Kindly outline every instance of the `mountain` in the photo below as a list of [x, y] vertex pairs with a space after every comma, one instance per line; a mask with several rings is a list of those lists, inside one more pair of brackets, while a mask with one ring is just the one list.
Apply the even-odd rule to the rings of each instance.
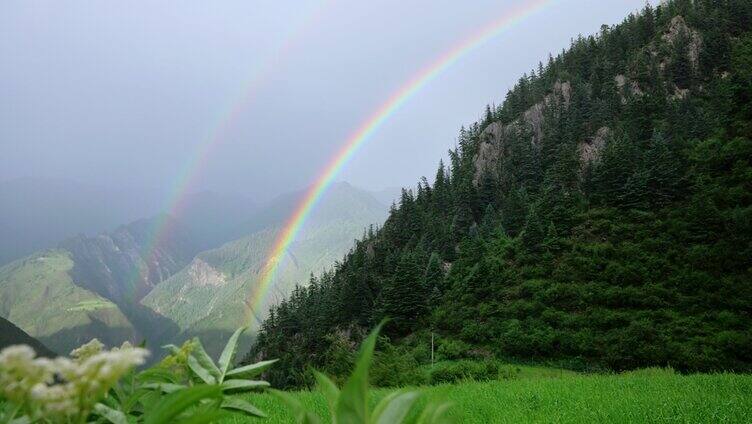
[[[55, 247], [63, 240], [81, 234], [90, 236], [109, 231], [124, 223], [159, 214], [164, 207], [165, 194], [158, 190], [101, 187], [62, 179], [42, 178], [21, 178], [0, 182], [0, 265], [21, 258], [38, 250]], [[245, 221], [256, 209], [255, 203], [246, 197], [205, 191], [185, 195], [180, 202], [178, 219], [193, 232], [195, 241], [204, 249], [215, 246], [232, 238], [223, 238], [227, 231]]]
[[56, 357], [55, 353], [50, 350], [37, 340], [33, 338], [10, 322], [3, 318], [0, 318], [0, 350], [12, 345], [24, 344], [32, 347], [39, 356], [48, 357]]
[[249, 297], [259, 280], [266, 258], [280, 230], [280, 218], [290, 213], [301, 193], [280, 197], [251, 224], [255, 228], [263, 228], [237, 240], [225, 244], [218, 248], [199, 253], [189, 265], [159, 285], [142, 300], [142, 304], [173, 321], [180, 327], [181, 333], [176, 339], [181, 340], [191, 335], [202, 335], [202, 340], [212, 352], [220, 348], [227, 335], [254, 316], [263, 319], [269, 306], [288, 295], [297, 284], [306, 284], [311, 273], [318, 273], [330, 267], [347, 252], [356, 238], [363, 235], [367, 226], [382, 223], [388, 208], [377, 201], [368, 193], [344, 183], [333, 185], [321, 201], [282, 260], [267, 299], [252, 310]]
[[119, 345], [125, 340], [138, 342], [138, 332], [116, 304], [92, 291], [78, 285], [71, 275], [74, 263], [69, 252], [59, 249], [55, 249], [37, 253], [28, 257], [11, 263], [0, 268], [0, 316], [11, 322], [56, 352], [66, 353], [95, 337], [109, 345]]
[[574, 39], [570, 48], [523, 76], [498, 107], [487, 107], [483, 119], [460, 131], [457, 147], [450, 151], [448, 168], [441, 162], [432, 184], [422, 180], [415, 190], [405, 190], [381, 229], [362, 237], [333, 272], [321, 274], [272, 310], [248, 359], [280, 358], [268, 377], [273, 386], [304, 385], [309, 366], [336, 375], [361, 335], [385, 317], [391, 318], [384, 330], [383, 354], [404, 364], [390, 363], [395, 369], [424, 361], [436, 341], [438, 358], [489, 357], [560, 364], [572, 368], [621, 370], [652, 366], [670, 366], [682, 371], [752, 371], [752, 284], [752, 5], [748, 0], [677, 0], [646, 7], [614, 27], [603, 26], [598, 34]]
[[[58, 352], [66, 352], [94, 337], [112, 346], [126, 340], [154, 345], [196, 334], [206, 335], [209, 347], [245, 321], [249, 312], [245, 301], [257, 280], [266, 255], [286, 217], [290, 214], [303, 192], [286, 194], [259, 210], [246, 200], [220, 196], [209, 192], [185, 197], [179, 213], [190, 221], [188, 225], [167, 215], [137, 220], [91, 237], [81, 234], [65, 239], [54, 249], [43, 250], [0, 268], [0, 315]], [[363, 234], [366, 226], [383, 222], [387, 208], [366, 192], [344, 183], [334, 185], [322, 200], [285, 258], [273, 286], [269, 299], [280, 299], [289, 293], [294, 284], [305, 283], [311, 272], [320, 272], [342, 257], [355, 238]], [[227, 211], [225, 221], [219, 219], [222, 206], [235, 203], [237, 210]], [[197, 236], [194, 231], [202, 221], [209, 228]], [[262, 318], [271, 302], [260, 304]], [[215, 247], [231, 237], [236, 240]], [[215, 248], [198, 253], [209, 245]]]
[[[4, 317], [58, 352], [67, 352], [94, 337], [109, 345], [118, 345], [125, 340], [139, 342], [145, 338], [151, 344], [160, 339], [163, 332], [173, 333], [176, 325], [139, 304], [141, 299], [163, 280], [184, 267], [193, 257], [197, 249], [192, 243], [189, 231], [167, 215], [148, 220], [141, 220], [119, 227], [115, 231], [91, 237], [81, 235], [65, 240], [55, 249], [39, 252], [0, 268], [0, 316]], [[154, 232], [161, 234], [155, 242]]]

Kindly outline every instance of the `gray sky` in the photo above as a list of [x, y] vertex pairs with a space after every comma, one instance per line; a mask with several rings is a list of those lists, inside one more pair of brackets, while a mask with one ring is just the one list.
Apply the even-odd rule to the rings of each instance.
[[[0, 9], [0, 180], [24, 176], [61, 177], [112, 186], [145, 187], [168, 190], [189, 170], [199, 169], [189, 190], [212, 190], [249, 195], [261, 199], [308, 185], [347, 138], [394, 90], [457, 42], [520, 2], [516, 0], [399, 0], [357, 1], [349, 0], [129, 1], [125, 2], [3, 0]], [[433, 175], [438, 161], [453, 144], [460, 126], [475, 121], [487, 103], [499, 103], [516, 80], [543, 59], [567, 46], [573, 36], [598, 32], [601, 24], [612, 24], [644, 5], [644, 0], [559, 0], [469, 54], [414, 96], [368, 141], [338, 179], [371, 189], [414, 184], [421, 175]], [[236, 115], [207, 154], [198, 154], [215, 138], [217, 125], [228, 117], [231, 110]], [[253, 81], [257, 87], [248, 95], [247, 87]], [[198, 156], [198, 166], [188, 165]]]

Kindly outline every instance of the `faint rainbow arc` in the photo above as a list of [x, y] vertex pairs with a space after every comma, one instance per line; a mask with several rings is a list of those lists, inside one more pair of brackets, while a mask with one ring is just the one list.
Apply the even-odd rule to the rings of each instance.
[[253, 287], [246, 303], [246, 310], [245, 324], [250, 325], [250, 316], [255, 315], [258, 321], [256, 310], [262, 306], [267, 293], [275, 277], [284, 254], [295, 239], [311, 212], [342, 169], [360, 148], [381, 125], [418, 92], [445, 70], [455, 64], [459, 59], [541, 9], [556, 0], [532, 0], [519, 5], [485, 26], [447, 51], [400, 87], [354, 132], [350, 135], [345, 143], [330, 161], [305, 195], [276, 238], [260, 276], [259, 283]]
[[[160, 210], [164, 211], [152, 223], [148, 238], [142, 250], [142, 257], [146, 259], [146, 264], [154, 261], [160, 246], [168, 237], [172, 229], [170, 215], [179, 215], [185, 203], [190, 189], [201, 174], [207, 160], [225, 138], [227, 132], [239, 118], [242, 112], [253, 99], [256, 93], [273, 73], [285, 60], [304, 34], [322, 18], [326, 12], [336, 0], [323, 0], [310, 15], [303, 19], [301, 24], [293, 28], [283, 39], [284, 40], [273, 59], [266, 62], [246, 80], [239, 91], [241, 94], [232, 101], [228, 103], [228, 107], [218, 114], [217, 122], [208, 132], [204, 142], [200, 143], [190, 155], [178, 172], [166, 201]], [[130, 282], [132, 286], [147, 270], [136, 268]]]

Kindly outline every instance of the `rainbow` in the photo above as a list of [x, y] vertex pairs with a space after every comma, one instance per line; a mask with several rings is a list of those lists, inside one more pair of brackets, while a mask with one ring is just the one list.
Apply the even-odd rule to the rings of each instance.
[[[147, 241], [144, 245], [141, 255], [147, 264], [155, 260], [159, 249], [167, 240], [172, 232], [174, 221], [169, 218], [173, 216], [180, 216], [190, 193], [196, 182], [202, 174], [210, 157], [226, 137], [229, 130], [233, 128], [245, 109], [255, 98], [256, 93], [283, 63], [312, 26], [318, 23], [325, 13], [336, 0], [322, 0], [297, 25], [293, 25], [282, 38], [282, 42], [275, 52], [274, 56], [262, 64], [242, 85], [238, 97], [228, 103], [228, 107], [218, 113], [216, 123], [210, 127], [203, 142], [199, 143], [179, 170], [164, 204], [160, 209], [162, 213], [152, 222]], [[148, 273], [148, 269], [134, 268], [134, 274], [129, 281], [131, 288]]]
[[[262, 306], [267, 293], [276, 275], [285, 253], [298, 234], [316, 205], [344, 167], [371, 136], [412, 97], [444, 71], [456, 63], [463, 57], [485, 43], [541, 9], [554, 0], [528, 0], [505, 13], [447, 51], [423, 69], [389, 97], [348, 139], [327, 165], [303, 198], [278, 235], [262, 270], [259, 282], [252, 290], [246, 304], [253, 315]], [[246, 324], [250, 325], [250, 314], [246, 315]]]

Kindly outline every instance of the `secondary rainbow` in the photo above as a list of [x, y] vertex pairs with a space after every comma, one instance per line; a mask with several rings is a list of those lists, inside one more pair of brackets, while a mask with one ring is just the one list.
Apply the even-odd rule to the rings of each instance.
[[[226, 137], [228, 130], [233, 127], [249, 103], [255, 98], [255, 94], [283, 63], [310, 28], [317, 24], [325, 13], [336, 0], [322, 0], [296, 25], [292, 26], [288, 32], [282, 37], [283, 41], [275, 51], [275, 55], [264, 62], [249, 76], [238, 91], [239, 95], [231, 101], [225, 109], [219, 111], [215, 124], [210, 127], [203, 141], [196, 146], [180, 169], [175, 178], [163, 207], [160, 209], [165, 212], [152, 222], [147, 241], [142, 254], [148, 264], [154, 260], [159, 248], [169, 237], [172, 231], [170, 216], [180, 216], [188, 196], [213, 153]], [[132, 286], [149, 271], [136, 268], [130, 282]]]
[[262, 306], [269, 288], [274, 280], [285, 253], [300, 231], [313, 209], [337, 176], [358, 150], [381, 126], [390, 117], [418, 92], [445, 70], [454, 64], [460, 59], [489, 40], [499, 35], [552, 2], [554, 0], [531, 0], [518, 5], [451, 48], [394, 92], [346, 141], [337, 153], [330, 161], [305, 195], [278, 235], [262, 270], [259, 282], [252, 290], [246, 304], [249, 310], [246, 319], [246, 324], [250, 325], [249, 321], [251, 314], [258, 318], [256, 311]]

